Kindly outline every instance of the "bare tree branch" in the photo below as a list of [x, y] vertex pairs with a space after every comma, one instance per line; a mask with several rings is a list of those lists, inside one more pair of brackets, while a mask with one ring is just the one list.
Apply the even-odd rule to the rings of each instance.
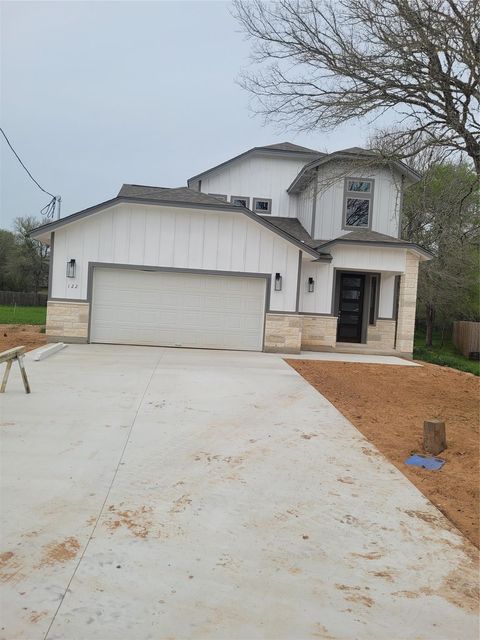
[[240, 83], [254, 95], [256, 111], [268, 119], [297, 130], [331, 130], [346, 122], [367, 118], [371, 122], [390, 110], [401, 114], [401, 126], [390, 132], [389, 144], [399, 158], [403, 158], [404, 148], [410, 137], [422, 139], [422, 144], [466, 154], [473, 162], [478, 176], [480, 169], [480, 0], [279, 0], [275, 2], [260, 0], [234, 0], [234, 13], [245, 33], [253, 42], [252, 57], [259, 69], [249, 69], [242, 74]]

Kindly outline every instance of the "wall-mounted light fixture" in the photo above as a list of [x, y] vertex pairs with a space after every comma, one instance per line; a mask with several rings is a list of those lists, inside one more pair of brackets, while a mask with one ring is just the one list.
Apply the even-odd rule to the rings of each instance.
[[76, 272], [76, 261], [75, 259], [71, 259], [67, 261], [66, 272], [66, 276], [69, 278], [75, 278]]
[[275, 291], [281, 291], [282, 289], [282, 278], [281, 274], [277, 272], [275, 275], [275, 280], [274, 287]]
[[315, 287], [314, 279], [313, 277], [309, 277], [307, 282], [308, 288], [308, 292], [314, 292], [314, 285]]

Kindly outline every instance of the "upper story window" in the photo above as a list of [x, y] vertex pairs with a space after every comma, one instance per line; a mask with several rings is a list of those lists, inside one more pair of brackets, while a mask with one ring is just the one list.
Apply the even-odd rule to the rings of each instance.
[[371, 228], [371, 222], [373, 202], [373, 197], [374, 181], [370, 179], [368, 180], [356, 178], [345, 178], [343, 226], [344, 229], [353, 228]]
[[253, 198], [253, 211], [258, 214], [271, 214], [272, 199], [263, 198]]
[[228, 201], [228, 199], [227, 195], [214, 193], [208, 193], [208, 195], [216, 198], [226, 202]]
[[231, 203], [237, 206], [242, 206], [246, 208], [249, 208], [250, 204], [250, 199], [249, 197], [237, 196], [231, 196], [231, 200], [230, 198]]

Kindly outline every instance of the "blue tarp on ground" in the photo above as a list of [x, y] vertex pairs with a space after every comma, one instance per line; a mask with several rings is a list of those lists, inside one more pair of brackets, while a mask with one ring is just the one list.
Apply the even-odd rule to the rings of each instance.
[[411, 465], [427, 469], [428, 470], [439, 470], [445, 464], [445, 460], [435, 457], [431, 456], [427, 456], [419, 454], [412, 454], [405, 462], [405, 464]]

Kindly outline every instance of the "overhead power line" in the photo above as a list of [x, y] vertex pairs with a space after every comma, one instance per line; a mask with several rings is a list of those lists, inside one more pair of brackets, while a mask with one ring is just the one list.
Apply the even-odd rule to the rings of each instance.
[[42, 187], [39, 183], [33, 176], [15, 150], [7, 136], [4, 130], [0, 126], [0, 131], [5, 139], [9, 147], [17, 159], [20, 164], [26, 172], [30, 178], [40, 190], [50, 196], [51, 196], [52, 200], [46, 205], [41, 209], [40, 213], [48, 218], [53, 217], [57, 203], [58, 203], [59, 214], [60, 212], [60, 207], [61, 197], [54, 195]]

